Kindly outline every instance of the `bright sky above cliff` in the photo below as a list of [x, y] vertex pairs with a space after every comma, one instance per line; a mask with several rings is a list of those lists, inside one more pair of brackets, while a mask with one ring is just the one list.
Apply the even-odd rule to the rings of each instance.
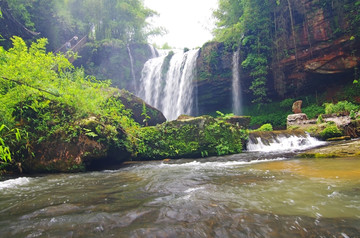
[[217, 8], [217, 0], [145, 0], [144, 2], [147, 7], [158, 12], [161, 16], [151, 19], [152, 24], [156, 26], [163, 26], [168, 30], [168, 34], [150, 39], [151, 43], [155, 43], [156, 45], [161, 46], [165, 43], [168, 43], [171, 47], [180, 48], [186, 47], [191, 48], [200, 47], [206, 42], [212, 39], [211, 29], [214, 27], [214, 21], [212, 17], [212, 11]]

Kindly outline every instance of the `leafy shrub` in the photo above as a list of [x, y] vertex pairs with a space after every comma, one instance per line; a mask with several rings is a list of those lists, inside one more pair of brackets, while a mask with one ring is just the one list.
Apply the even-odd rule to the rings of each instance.
[[320, 114], [317, 119], [317, 124], [320, 124], [324, 122], [322, 115]]
[[287, 98], [289, 99], [286, 99], [280, 102], [279, 106], [282, 108], [287, 109], [291, 109], [293, 104], [295, 100], [291, 98]]
[[332, 125], [328, 125], [324, 130], [320, 132], [320, 136], [324, 139], [328, 139], [329, 138], [342, 136], [342, 132], [339, 129], [335, 124], [330, 124]]
[[304, 113], [308, 116], [309, 119], [317, 117], [317, 116], [325, 113], [324, 109], [325, 108], [316, 104], [312, 104], [308, 106], [303, 108], [302, 111]]
[[351, 109], [349, 116], [352, 120], [356, 119], [356, 114], [353, 109], [352, 111]]
[[342, 113], [346, 113], [349, 114], [352, 110], [354, 111], [358, 111], [360, 107], [359, 106], [345, 100], [346, 101], [340, 101], [336, 104], [330, 103], [326, 103], [324, 104], [325, 108], [325, 113], [328, 114], [336, 113], [338, 114]]
[[273, 128], [271, 124], [268, 123], [261, 126], [261, 127], [254, 131], [273, 131]]
[[[124, 106], [118, 98], [118, 90], [110, 87], [110, 81], [99, 81], [92, 77], [86, 77], [82, 69], [75, 69], [64, 55], [55, 55], [51, 53], [46, 53], [46, 39], [40, 39], [29, 47], [25, 43], [20, 37], [13, 37], [13, 47], [7, 51], [0, 46], [0, 125], [4, 124], [9, 128], [0, 133], [3, 158], [9, 159], [8, 155], [11, 150], [11, 158], [14, 162], [23, 162], [23, 160], [35, 156], [31, 150], [41, 143], [56, 138], [70, 143], [73, 138], [77, 138], [82, 134], [98, 141], [104, 142], [116, 148], [125, 146], [130, 152], [135, 132], [139, 125], [130, 118], [130, 112]], [[95, 118], [96, 124], [95, 128], [79, 123], [88, 118]], [[21, 136], [19, 139], [15, 138], [14, 132], [19, 132]]]

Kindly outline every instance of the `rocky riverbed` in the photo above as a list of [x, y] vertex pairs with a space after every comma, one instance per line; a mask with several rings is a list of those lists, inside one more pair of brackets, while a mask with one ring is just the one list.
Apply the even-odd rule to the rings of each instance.
[[359, 157], [360, 159], [360, 139], [355, 139], [357, 140], [345, 141], [337, 142], [333, 142], [331, 143], [326, 146], [309, 150], [298, 155], [301, 157], [310, 158], [328, 158], [349, 157]]

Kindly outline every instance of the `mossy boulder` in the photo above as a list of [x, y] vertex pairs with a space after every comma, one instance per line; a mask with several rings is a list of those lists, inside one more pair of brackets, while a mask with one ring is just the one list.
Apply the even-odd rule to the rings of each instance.
[[246, 131], [237, 126], [221, 120], [217, 120], [210, 116], [200, 116], [202, 117], [189, 118], [168, 122], [152, 127], [146, 127], [141, 129], [140, 134], [140, 138], [137, 150], [137, 159], [155, 159], [178, 158], [201, 157], [239, 153], [242, 151], [242, 146], [247, 136]]
[[162, 112], [146, 103], [143, 100], [126, 90], [122, 89], [119, 94], [118, 97], [124, 105], [126, 109], [130, 109], [132, 112], [132, 117], [135, 121], [144, 126], [145, 126], [143, 111], [143, 104], [145, 104], [146, 110], [147, 115], [150, 117], [147, 121], [147, 125], [152, 126], [156, 126], [154, 125], [160, 124], [166, 121], [166, 119]]
[[229, 123], [237, 126], [244, 129], [249, 127], [251, 121], [251, 117], [249, 116], [233, 116], [225, 118], [224, 119], [225, 121]]
[[71, 127], [73, 133], [73, 137], [59, 133], [52, 136], [51, 139], [45, 140], [35, 144], [33, 150], [33, 155], [28, 158], [18, 165], [22, 172], [31, 173], [54, 172], [76, 172], [97, 169], [103, 167], [105, 168], [112, 164], [120, 163], [128, 159], [131, 155], [124, 143], [126, 140], [127, 134], [120, 128], [116, 128], [112, 125], [101, 122], [101, 118], [90, 117], [74, 123]]

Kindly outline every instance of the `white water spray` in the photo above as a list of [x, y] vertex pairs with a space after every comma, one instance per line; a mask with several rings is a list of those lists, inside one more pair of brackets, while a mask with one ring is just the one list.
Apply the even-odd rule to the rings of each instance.
[[249, 151], [270, 152], [293, 151], [297, 151], [304, 150], [319, 146], [326, 144], [326, 142], [317, 140], [316, 138], [312, 137], [307, 133], [303, 135], [292, 135], [282, 134], [271, 137], [266, 139], [259, 137], [254, 138], [249, 140], [247, 144], [247, 150]]
[[194, 104], [193, 96], [194, 92], [193, 80], [196, 72], [195, 71], [196, 60], [198, 56], [199, 50], [191, 50], [184, 53], [180, 52], [175, 53], [171, 58], [170, 62], [166, 62], [167, 56], [162, 56], [148, 60], [145, 64], [142, 72], [142, 76], [140, 81], [141, 85], [137, 95], [146, 101], [146, 102], [162, 111], [165, 116], [169, 121], [175, 119], [182, 114], [191, 114]]
[[240, 79], [239, 67], [240, 49], [239, 49], [233, 54], [232, 65], [232, 100], [233, 106], [232, 104], [233, 109], [233, 113], [236, 115], [242, 115], [242, 97]]

